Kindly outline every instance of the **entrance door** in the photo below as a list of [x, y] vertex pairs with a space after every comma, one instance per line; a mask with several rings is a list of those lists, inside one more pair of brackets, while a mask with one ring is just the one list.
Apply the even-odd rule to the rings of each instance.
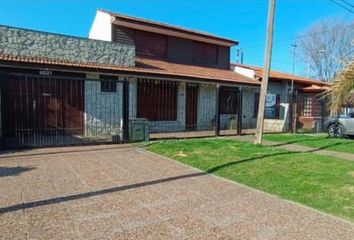
[[195, 130], [197, 127], [197, 116], [198, 96], [198, 84], [194, 84], [190, 83], [186, 85], [186, 112], [186, 119], [185, 123], [186, 127], [186, 130]]

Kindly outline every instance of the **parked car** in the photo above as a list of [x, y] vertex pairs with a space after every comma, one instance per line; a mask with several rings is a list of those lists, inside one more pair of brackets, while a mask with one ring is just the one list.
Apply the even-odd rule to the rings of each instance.
[[352, 113], [337, 116], [333, 117], [330, 117], [325, 121], [324, 126], [328, 133], [330, 137], [337, 137], [335, 138], [346, 136], [354, 136], [354, 112], [350, 112]]

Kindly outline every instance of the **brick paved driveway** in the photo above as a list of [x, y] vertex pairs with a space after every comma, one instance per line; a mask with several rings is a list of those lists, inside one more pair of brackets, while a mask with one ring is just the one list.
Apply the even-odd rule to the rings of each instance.
[[351, 239], [354, 235], [354, 225], [263, 193], [204, 174], [190, 168], [126, 145], [48, 149], [16, 153], [15, 155], [0, 155], [0, 239], [159, 239]]

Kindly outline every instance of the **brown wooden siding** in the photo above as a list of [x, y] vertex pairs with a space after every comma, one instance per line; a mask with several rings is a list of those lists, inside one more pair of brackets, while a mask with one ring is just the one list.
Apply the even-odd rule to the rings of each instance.
[[137, 55], [141, 55], [160, 58], [166, 58], [167, 42], [167, 37], [163, 35], [152, 33], [141, 31], [135, 31], [135, 37], [136, 53]]
[[213, 65], [217, 64], [218, 60], [218, 47], [215, 45], [199, 42], [193, 42], [193, 48], [192, 46], [193, 56], [193, 62], [195, 63], [202, 64]]
[[115, 42], [119, 42], [120, 43], [134, 45], [134, 30], [132, 29], [127, 28], [123, 27], [118, 27], [118, 26], [114, 28], [114, 31], [113, 38]]
[[113, 30], [114, 35], [113, 37], [114, 41], [127, 44], [135, 44], [137, 55], [153, 57], [164, 59], [174, 62], [180, 63], [201, 65], [205, 65], [225, 69], [230, 69], [230, 47], [221, 46], [175, 37], [169, 36], [143, 31], [131, 29], [119, 26], [115, 26]]

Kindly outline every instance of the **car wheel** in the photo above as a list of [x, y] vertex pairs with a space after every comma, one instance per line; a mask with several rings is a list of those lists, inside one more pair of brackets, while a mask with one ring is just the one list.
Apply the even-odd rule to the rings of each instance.
[[337, 124], [333, 124], [329, 126], [328, 131], [329, 136], [333, 138], [340, 138], [344, 136], [343, 129], [343, 127], [341, 125]]

